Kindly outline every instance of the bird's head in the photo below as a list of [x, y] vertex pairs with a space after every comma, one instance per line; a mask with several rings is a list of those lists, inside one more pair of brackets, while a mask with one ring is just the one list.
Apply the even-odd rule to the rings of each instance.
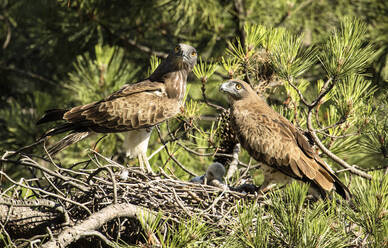
[[227, 94], [231, 99], [235, 100], [239, 100], [244, 98], [248, 96], [254, 92], [250, 85], [247, 83], [241, 80], [236, 79], [232, 79], [221, 84], [220, 89], [219, 87], [220, 92]]
[[225, 167], [220, 163], [218, 162], [214, 162], [216, 163], [211, 164], [208, 168], [206, 172], [206, 177], [208, 182], [213, 181], [211, 180], [215, 179], [219, 181], [222, 182], [226, 171], [225, 172]]
[[172, 59], [173, 62], [177, 65], [179, 69], [185, 69], [191, 71], [194, 67], [196, 65], [197, 59], [197, 52], [195, 48], [189, 45], [183, 44], [181, 43], [176, 46], [170, 53], [168, 57], [168, 59]]
[[162, 62], [150, 76], [151, 81], [157, 80], [161, 80], [163, 81], [162, 77], [168, 73], [176, 71], [184, 70], [188, 73], [192, 71], [197, 61], [197, 53], [195, 48], [189, 45], [183, 44], [178, 44], [175, 48], [171, 50], [166, 60]]

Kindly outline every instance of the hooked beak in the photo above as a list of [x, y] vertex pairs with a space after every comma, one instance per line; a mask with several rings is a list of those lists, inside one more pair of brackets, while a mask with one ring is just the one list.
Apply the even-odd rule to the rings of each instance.
[[224, 93], [228, 93], [229, 92], [228, 88], [229, 90], [228, 85], [228, 84], [226, 81], [224, 84], [223, 82], [220, 86], [219, 91]]

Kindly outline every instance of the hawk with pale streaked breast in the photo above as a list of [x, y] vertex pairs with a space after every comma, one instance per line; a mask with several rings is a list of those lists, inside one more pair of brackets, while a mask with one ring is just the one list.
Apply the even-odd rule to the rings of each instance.
[[54, 109], [46, 111], [45, 115], [36, 124], [62, 120], [66, 123], [57, 126], [45, 133], [42, 138], [68, 132], [72, 132], [48, 149], [49, 153], [54, 154], [68, 146], [81, 140], [89, 136], [94, 133], [103, 133], [130, 132], [129, 139], [125, 141], [128, 146], [127, 155], [133, 157], [138, 156], [141, 164], [146, 162], [147, 170], [151, 170], [145, 154], [150, 136], [152, 127], [168, 119], [177, 115], [182, 109], [186, 88], [187, 77], [194, 67], [197, 60], [197, 54], [196, 49], [191, 46], [184, 44], [179, 44], [169, 54], [166, 60], [162, 62], [148, 78], [142, 81], [132, 84], [126, 84], [119, 90], [102, 100], [88, 104], [75, 107], [69, 110], [61, 109]]
[[265, 163], [263, 170], [264, 174], [264, 183], [262, 187], [265, 187], [273, 183], [287, 183], [295, 179], [308, 182], [322, 194], [326, 195], [326, 192], [333, 189], [345, 199], [350, 198], [350, 193], [348, 189], [332, 171], [329, 167], [314, 151], [304, 135], [297, 130], [289, 121], [271, 108], [267, 104], [262, 98], [258, 96], [248, 83], [240, 80], [230, 80], [220, 85], [220, 91], [227, 94], [231, 105], [231, 122], [232, 128], [243, 148], [256, 160]]

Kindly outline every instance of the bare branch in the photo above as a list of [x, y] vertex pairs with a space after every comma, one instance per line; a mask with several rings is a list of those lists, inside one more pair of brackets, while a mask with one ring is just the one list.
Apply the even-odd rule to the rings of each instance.
[[109, 240], [107, 237], [100, 232], [93, 230], [95, 231], [83, 231], [81, 234], [81, 239], [82, 237], [95, 236], [101, 239], [106, 245], [114, 247], [117, 247], [117, 245]]
[[113, 189], [113, 198], [114, 204], [117, 204], [117, 185], [114, 174], [110, 168], [108, 167], [110, 166], [104, 166], [99, 168], [91, 174], [89, 176], [87, 180], [88, 183], [95, 175], [97, 175], [100, 171], [105, 170], [109, 173], [109, 174], [112, 181]]
[[293, 10], [288, 10], [280, 19], [280, 21], [274, 24], [274, 27], [278, 27], [284, 23], [288, 19], [293, 15], [301, 10], [310, 4], [313, 0], [308, 0], [306, 1], [301, 3]]
[[64, 87], [60, 84], [52, 80], [45, 77], [32, 72], [25, 71], [17, 68], [14, 68], [0, 65], [0, 69], [5, 70], [12, 71], [20, 74], [26, 76], [30, 77], [30, 78], [45, 82], [49, 84], [58, 88], [59, 87]]
[[207, 80], [206, 79], [202, 79], [201, 81], [202, 85], [201, 88], [202, 96], [203, 98], [205, 103], [209, 106], [221, 111], [225, 110], [225, 108], [219, 105], [209, 102], [209, 101], [206, 95], [206, 89], [205, 85]]
[[67, 202], [71, 203], [80, 207], [87, 211], [90, 215], [91, 213], [91, 211], [83, 204], [81, 204], [77, 202], [62, 196], [57, 194], [51, 193], [53, 192], [46, 191], [40, 188], [34, 187], [33, 187], [19, 183], [11, 179], [7, 174], [2, 171], [0, 171], [0, 175], [4, 176], [7, 180], [16, 185], [20, 186], [20, 187], [29, 189], [35, 191], [40, 192], [52, 197], [60, 199]]
[[20, 204], [16, 206], [9, 206], [8, 204], [4, 204], [0, 203], [0, 223], [4, 225], [4, 228], [7, 232], [10, 235], [14, 238], [21, 237], [28, 238], [35, 234], [33, 233], [46, 232], [45, 227], [58, 224], [62, 221], [64, 215], [56, 211], [41, 211], [28, 206], [21, 206], [24, 204]]
[[0, 159], [0, 162], [3, 162], [15, 164], [19, 164], [25, 166], [30, 166], [48, 174], [49, 175], [59, 178], [64, 181], [73, 186], [74, 186], [83, 191], [89, 191], [88, 185], [81, 181], [74, 178], [65, 176], [59, 173], [60, 172], [55, 172], [45, 167], [38, 164], [37, 162], [26, 156], [25, 156], [20, 160], [19, 160]]
[[144, 52], [155, 55], [156, 56], [162, 58], [167, 58], [168, 54], [168, 53], [152, 50], [152, 49], [144, 45], [138, 44], [135, 40], [124, 38], [126, 37], [120, 36], [120, 40], [121, 39], [131, 45]]
[[234, 0], [235, 21], [235, 22], [237, 26], [237, 34], [240, 40], [242, 47], [245, 47], [245, 43], [246, 37], [245, 39], [244, 24], [244, 20], [246, 17], [246, 15], [244, 7], [244, 2], [241, 0]]
[[237, 170], [238, 160], [239, 162], [238, 157], [241, 147], [239, 143], [237, 143], [234, 148], [233, 151], [232, 155], [232, 159], [230, 163], [229, 164], [228, 173], [227, 171], [226, 179], [230, 179], [235, 173]]
[[7, 48], [11, 39], [12, 33], [11, 25], [10, 24], [8, 19], [8, 17], [6, 21], [5, 19], [5, 23], [7, 28], [7, 33], [6, 38], [3, 44], [2, 48], [5, 49]]
[[314, 129], [312, 123], [312, 117], [313, 113], [312, 108], [310, 108], [308, 114], [307, 120], [307, 124], [309, 132], [315, 143], [326, 155], [341, 166], [347, 169], [352, 173], [365, 178], [371, 180], [372, 177], [368, 173], [361, 171], [350, 165], [346, 162], [337, 156], [324, 146], [323, 144], [318, 137], [315, 130]]
[[336, 80], [337, 79], [330, 77], [325, 83], [321, 89], [320, 93], [319, 94], [315, 100], [309, 105], [308, 106], [309, 108], [313, 108], [318, 105], [323, 97], [326, 96], [329, 91], [334, 87]]
[[185, 166], [178, 161], [169, 150], [162, 136], [159, 126], [155, 126], [157, 130], [158, 134], [162, 144], [164, 145], [164, 148], [171, 159], [183, 170], [187, 173], [194, 177], [198, 176], [197, 175], [189, 170], [185, 168]]
[[110, 29], [110, 27], [98, 21], [98, 18], [93, 18], [92, 20], [96, 22], [109, 33], [109, 35], [113, 36], [117, 38], [122, 42], [125, 44], [135, 47], [141, 51], [144, 52], [155, 55], [156, 56], [162, 58], [167, 58], [168, 54], [168, 53], [163, 52], [159, 51], [156, 51], [147, 46], [140, 44], [136, 41], [128, 38], [123, 35], [118, 35]]
[[130, 204], [126, 203], [120, 204], [113, 204], [95, 213], [90, 216], [85, 220], [79, 224], [71, 227], [67, 228], [63, 231], [53, 240], [51, 240], [42, 245], [43, 248], [52, 248], [59, 247], [57, 248], [65, 247], [84, 236], [88, 236], [91, 234], [95, 235], [96, 233], [94, 231], [98, 230], [102, 225], [113, 219], [123, 217], [135, 217], [142, 216], [142, 214], [147, 213], [151, 214], [150, 210]]
[[334, 128], [344, 123], [345, 123], [346, 119], [347, 118], [343, 117], [335, 123], [331, 125], [325, 127], [318, 130], [316, 130], [321, 132], [329, 129]]
[[302, 93], [296, 86], [292, 81], [290, 78], [288, 81], [287, 79], [287, 81], [291, 86], [298, 94], [303, 103], [307, 106], [311, 106], [310, 105], [307, 101]]

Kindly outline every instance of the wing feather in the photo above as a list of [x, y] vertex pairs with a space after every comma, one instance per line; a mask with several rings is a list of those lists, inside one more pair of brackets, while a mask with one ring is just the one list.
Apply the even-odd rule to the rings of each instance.
[[290, 164], [289, 164], [292, 171], [298, 178], [302, 178], [303, 177], [300, 170], [299, 169], [298, 163], [293, 159], [291, 159], [290, 162]]
[[104, 100], [112, 100], [117, 98], [124, 97], [135, 94], [145, 92], [149, 92], [160, 91], [161, 93], [165, 92], [165, 84], [161, 82], [152, 81], [148, 80], [146, 80], [133, 84], [126, 84], [120, 89], [109, 96]]
[[298, 160], [298, 167], [306, 177], [312, 180], [316, 177], [318, 170], [318, 164], [316, 164], [316, 162], [310, 159], [310, 162], [309, 159], [302, 156], [301, 159]]
[[244, 136], [240, 141], [246, 141], [243, 145], [256, 160], [262, 161], [290, 176], [299, 179], [306, 180], [312, 180], [325, 190], [332, 189], [334, 181], [327, 169], [315, 160], [316, 156], [306, 138], [285, 118], [264, 104], [264, 102], [245, 103], [241, 102], [232, 106], [235, 108], [232, 112], [235, 116], [232, 120], [239, 126], [240, 134]]
[[132, 85], [126, 85], [119, 90], [103, 100], [85, 105], [73, 108], [64, 114], [64, 119], [72, 123], [81, 123], [81, 125], [97, 132], [119, 132], [150, 127], [176, 115], [180, 109], [180, 105], [177, 99], [168, 98], [166, 93], [164, 84], [159, 82], [151, 82], [148, 80]]
[[333, 179], [331, 175], [329, 175], [329, 173], [321, 168], [320, 167], [318, 174], [317, 172], [315, 178], [314, 176], [314, 181], [321, 187], [325, 190], [329, 191], [330, 190], [333, 188]]
[[[318, 173], [319, 165], [314, 161], [314, 157], [312, 149], [306, 138], [286, 119], [271, 109], [271, 115], [267, 116], [265, 124], [272, 127], [270, 130], [271, 134], [270, 134], [273, 145], [278, 152], [273, 153], [275, 160], [285, 162], [277, 165], [284, 167], [290, 166], [293, 173], [299, 178], [307, 177], [309, 179], [314, 180], [314, 179]], [[291, 156], [291, 163], [287, 162]]]

